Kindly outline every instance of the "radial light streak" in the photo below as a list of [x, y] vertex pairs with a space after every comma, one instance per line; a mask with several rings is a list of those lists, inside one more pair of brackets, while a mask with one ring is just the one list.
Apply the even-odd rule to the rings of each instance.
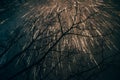
[[[8, 61], [10, 65], [13, 61], [17, 62], [16, 66], [22, 65], [22, 61], [23, 63], [27, 67], [28, 67], [32, 64], [37, 63], [37, 60], [38, 61], [43, 58], [44, 59], [40, 61], [39, 64], [33, 66], [28, 74], [31, 80], [42, 80], [40, 79], [47, 80], [49, 79], [54, 80], [62, 80], [66, 79], [75, 73], [80, 73], [80, 74], [90, 68], [97, 66], [97, 70], [101, 68], [100, 63], [104, 57], [104, 54], [108, 56], [110, 55], [110, 54], [106, 52], [110, 50], [112, 54], [113, 49], [114, 50], [118, 50], [113, 40], [109, 36], [113, 35], [112, 33], [114, 30], [115, 24], [119, 26], [120, 28], [119, 24], [114, 21], [111, 24], [111, 19], [117, 19], [113, 17], [112, 13], [109, 13], [110, 10], [106, 11], [106, 9], [108, 9], [104, 3], [101, 3], [95, 0], [80, 1], [78, 0], [70, 0], [72, 1], [67, 0], [63, 1], [59, 0], [55, 1], [54, 0], [48, 3], [49, 5], [43, 4], [45, 5], [37, 5], [33, 7], [30, 11], [26, 13], [22, 16], [20, 17], [25, 20], [24, 21], [22, 25], [22, 30], [23, 30], [20, 34], [25, 33], [23, 34], [27, 34], [21, 39], [25, 39], [23, 41], [19, 41], [22, 45], [22, 50], [19, 55], [14, 54], [10, 62]], [[47, 55], [44, 58], [43, 57], [47, 51]], [[14, 59], [13, 60], [14, 56], [19, 60]], [[74, 80], [76, 77], [73, 76]], [[107, 49], [105, 54], [105, 49]], [[80, 76], [75, 75], [75, 76], [80, 77]], [[90, 75], [89, 73], [86, 75]], [[25, 75], [22, 76], [26, 77]]]

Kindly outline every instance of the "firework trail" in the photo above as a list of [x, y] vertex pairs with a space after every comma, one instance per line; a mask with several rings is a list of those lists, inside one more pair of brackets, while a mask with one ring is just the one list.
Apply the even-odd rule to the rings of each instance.
[[[100, 2], [96, 0], [56, 0], [58, 1], [52, 0], [45, 1], [47, 2], [41, 2], [36, 5], [32, 6], [30, 10], [20, 17], [23, 21], [17, 26], [15, 31], [14, 31], [10, 34], [15, 36], [12, 38], [14, 39], [14, 43], [18, 44], [19, 48], [17, 52], [13, 54], [14, 53], [10, 50], [15, 49], [16, 46], [11, 43], [12, 49], [9, 49], [8, 47], [8, 51], [4, 52], [1, 53], [0, 58], [4, 55], [11, 55], [7, 53], [11, 53], [12, 55], [4, 65], [0, 66], [0, 70], [16, 70], [10, 74], [9, 73], [7, 79], [14, 80], [12, 79], [24, 80], [26, 79], [29, 80], [77, 80], [75, 79], [82, 80], [87, 80], [91, 76], [97, 73], [101, 70], [103, 70], [108, 58], [108, 62], [110, 62], [111, 56], [118, 55], [116, 54], [120, 52], [118, 47], [119, 43], [117, 40], [119, 38], [118, 31], [119, 33], [119, 28], [120, 26], [118, 22], [119, 20], [116, 16], [113, 10], [113, 6], [107, 5], [100, 1]], [[17, 31], [20, 30], [19, 32]]]

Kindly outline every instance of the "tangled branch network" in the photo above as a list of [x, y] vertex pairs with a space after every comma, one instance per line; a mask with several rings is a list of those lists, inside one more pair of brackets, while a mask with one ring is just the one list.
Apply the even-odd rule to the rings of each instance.
[[[115, 13], [113, 7], [97, 0], [45, 0], [45, 2], [43, 1], [38, 1], [38, 3], [30, 8], [25, 14], [20, 16], [19, 19], [23, 19], [22, 20], [15, 28], [11, 33], [12, 38], [8, 41], [9, 45], [4, 49], [0, 53], [0, 60], [5, 54], [7, 59], [1, 66], [0, 64], [0, 76], [4, 79], [9, 80], [87, 80], [87, 79], [91, 80], [96, 77], [96, 73], [98, 73], [105, 69], [107, 64], [111, 61], [114, 56], [119, 55], [119, 41], [117, 40], [120, 36], [119, 31], [120, 30], [119, 19]], [[8, 73], [2, 77], [2, 73]], [[26, 6], [32, 5], [29, 3]], [[18, 50], [16, 51], [13, 50]], [[7, 71], [9, 70], [10, 72]]]

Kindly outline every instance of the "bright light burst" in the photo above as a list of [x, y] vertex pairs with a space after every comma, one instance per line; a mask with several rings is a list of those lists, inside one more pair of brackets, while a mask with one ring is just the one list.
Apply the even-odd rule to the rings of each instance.
[[[25, 34], [24, 37], [19, 40], [19, 45], [20, 43], [21, 48], [20, 52], [16, 53], [6, 64], [10, 64], [14, 61], [15, 61], [15, 58], [19, 58], [16, 62], [17, 62], [16, 67], [23, 64], [24, 61], [25, 68], [24, 71], [22, 71], [16, 75], [12, 76], [11, 79], [13, 79], [13, 77], [17, 76], [25, 71], [30, 69], [30, 71], [26, 72], [26, 73], [30, 80], [65, 80], [63, 79], [73, 80], [80, 79], [78, 80], [86, 79], [92, 75], [90, 74], [94, 74], [96, 73], [103, 68], [104, 62], [107, 58], [114, 55], [118, 51], [116, 39], [118, 36], [116, 35], [120, 26], [117, 21], [118, 19], [112, 15], [114, 15], [114, 13], [112, 7], [96, 0], [59, 0], [55, 1], [55, 0], [51, 1], [51, 3], [50, 0], [49, 1], [45, 3], [49, 3], [50, 4], [45, 4], [37, 5], [33, 7], [31, 7], [31, 10], [22, 16], [21, 15], [21, 19], [24, 19], [21, 26], [16, 27], [21, 29], [19, 36], [22, 34]], [[23, 75], [24, 77], [27, 75]]]

